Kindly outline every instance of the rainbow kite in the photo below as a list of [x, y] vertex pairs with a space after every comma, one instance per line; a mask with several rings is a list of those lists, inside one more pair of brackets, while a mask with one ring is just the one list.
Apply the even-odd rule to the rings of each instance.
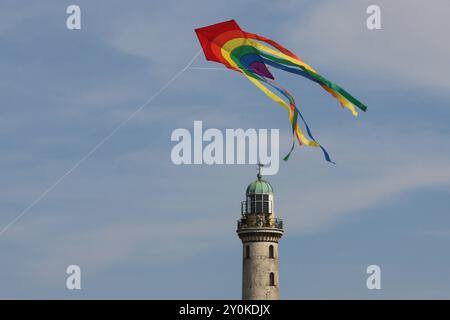
[[[339, 101], [342, 106], [349, 109], [355, 117], [357, 113], [356, 107], [366, 112], [367, 107], [342, 88], [318, 74], [314, 69], [294, 54], [276, 42], [259, 35], [243, 31], [234, 20], [231, 20], [200, 28], [195, 30], [207, 60], [221, 63], [228, 68], [244, 74], [247, 78], [270, 98], [287, 110], [292, 128], [293, 136], [296, 137], [300, 145], [304, 145], [321, 148], [327, 161], [332, 162], [327, 152], [314, 138], [304, 118], [298, 109], [293, 97], [288, 91], [277, 84], [267, 66], [271, 66], [285, 71], [303, 76], [319, 84]], [[303, 121], [308, 137], [307, 138], [298, 125], [298, 117]], [[294, 148], [295, 138], [291, 148], [283, 160], [287, 160]], [[266, 46], [260, 42], [268, 43], [271, 47]], [[282, 95], [287, 101], [282, 99]]]

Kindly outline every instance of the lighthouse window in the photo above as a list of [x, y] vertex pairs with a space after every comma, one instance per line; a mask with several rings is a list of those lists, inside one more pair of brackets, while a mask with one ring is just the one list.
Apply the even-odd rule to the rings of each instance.
[[264, 201], [263, 204], [263, 212], [265, 213], [269, 213], [269, 203], [268, 201]]
[[273, 259], [274, 257], [274, 249], [273, 245], [270, 245], [269, 248], [269, 258]]
[[250, 257], [250, 247], [247, 245], [245, 248], [245, 256], [248, 260]]
[[269, 285], [271, 286], [275, 286], [275, 276], [273, 272], [271, 272], [269, 276]]
[[253, 194], [255, 195], [251, 195], [247, 196], [247, 201], [246, 208], [248, 213], [270, 213], [271, 211], [271, 205], [269, 199], [269, 195], [265, 194]]

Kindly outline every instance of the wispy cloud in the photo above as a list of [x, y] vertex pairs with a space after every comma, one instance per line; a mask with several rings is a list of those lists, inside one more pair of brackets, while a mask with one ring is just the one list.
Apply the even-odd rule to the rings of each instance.
[[425, 237], [429, 237], [446, 238], [450, 237], [450, 229], [448, 228], [434, 228], [430, 229], [424, 228], [411, 233], [414, 236]]
[[[349, 217], [359, 214], [364, 214], [365, 210], [379, 207], [386, 203], [393, 201], [401, 195], [415, 190], [435, 187], [446, 188], [450, 187], [450, 155], [442, 152], [450, 142], [447, 136], [441, 137], [434, 134], [419, 132], [411, 132], [409, 136], [403, 136], [401, 126], [396, 129], [378, 126], [376, 135], [356, 137], [344, 134], [349, 130], [341, 130], [342, 140], [335, 136], [325, 136], [323, 140], [339, 147], [334, 156], [338, 163], [336, 167], [321, 165], [314, 150], [301, 150], [303, 161], [286, 164], [280, 175], [287, 175], [293, 170], [298, 173], [299, 178], [284, 180], [281, 193], [278, 197], [278, 210], [289, 222], [290, 232], [313, 233], [334, 227], [347, 221]], [[299, 199], [295, 204], [289, 199]], [[371, 132], [370, 126], [366, 129]], [[421, 150], [417, 152], [418, 145]]]
[[448, 30], [448, 18], [450, 14], [450, 3], [445, 0], [435, 0], [432, 5], [423, 6], [423, 1], [418, 0], [408, 1], [394, 1], [384, 0], [376, 2], [381, 8], [382, 29], [370, 31], [366, 27], [366, 8], [374, 1], [359, 1], [345, 0], [343, 1], [322, 1], [310, 9], [309, 14], [302, 19], [290, 20], [286, 25], [286, 30], [290, 37], [287, 41], [295, 43], [299, 53], [303, 55], [304, 61], [314, 61], [314, 65], [319, 65], [331, 67], [356, 73], [369, 75], [372, 80], [389, 79], [405, 84], [445, 89], [450, 87], [449, 69], [450, 43], [446, 40], [447, 36], [443, 30]]

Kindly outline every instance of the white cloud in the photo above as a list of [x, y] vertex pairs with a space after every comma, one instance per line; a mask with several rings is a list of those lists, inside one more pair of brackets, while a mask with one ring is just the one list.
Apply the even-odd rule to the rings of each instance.
[[378, 81], [390, 79], [392, 84], [400, 83], [443, 88], [449, 88], [450, 84], [449, 71], [450, 44], [446, 32], [450, 15], [450, 2], [446, 0], [437, 0], [426, 4], [421, 0], [405, 1], [395, 1], [381, 0], [376, 2], [381, 8], [382, 30], [367, 30], [366, 25], [366, 8], [374, 1], [364, 1], [344, 0], [342, 1], [324, 1], [316, 4], [306, 16], [302, 19], [291, 20], [285, 27], [290, 37], [287, 41], [295, 44], [296, 52], [313, 66], [323, 70], [325, 66], [332, 66], [341, 70], [352, 71], [358, 74], [363, 74], [373, 81]]
[[[336, 167], [323, 165], [317, 160], [317, 150], [301, 150], [303, 161], [296, 161], [292, 168], [284, 169], [297, 171], [299, 179], [285, 179], [281, 194], [282, 200], [278, 206], [280, 214], [287, 218], [290, 232], [307, 233], [315, 233], [347, 222], [349, 217], [359, 214], [363, 214], [366, 209], [379, 207], [410, 191], [438, 186], [445, 187], [450, 186], [450, 155], [442, 152], [450, 142], [448, 137], [437, 137], [433, 134], [416, 131], [406, 135], [400, 135], [404, 130], [399, 127], [395, 129], [377, 127], [377, 135], [352, 137], [344, 133], [341, 140], [334, 136], [324, 140], [333, 145], [338, 145], [339, 149], [334, 155], [338, 163]], [[374, 132], [374, 128], [366, 127], [367, 132]]]
[[378, 175], [372, 176], [353, 177], [349, 179], [342, 179], [338, 182], [334, 181], [330, 184], [322, 180], [321, 185], [309, 186], [298, 190], [301, 200], [296, 210], [291, 206], [282, 205], [285, 210], [290, 229], [303, 233], [313, 233], [323, 229], [335, 226], [346, 221], [348, 216], [363, 213], [365, 209], [380, 207], [385, 203], [393, 201], [400, 195], [406, 192], [423, 188], [446, 185], [450, 187], [450, 167], [449, 163], [431, 162], [428, 167], [418, 163], [386, 169], [381, 169]]
[[[24, 247], [33, 252], [40, 253], [25, 265], [19, 266], [22, 277], [31, 280], [35, 286], [44, 287], [60, 286], [62, 280], [60, 276], [68, 265], [73, 264], [78, 265], [92, 277], [112, 267], [130, 263], [142, 263], [151, 267], [158, 267], [170, 264], [179, 264], [197, 254], [208, 251], [213, 247], [222, 246], [221, 242], [234, 232], [233, 226], [223, 217], [165, 221], [151, 220], [141, 221], [137, 223], [126, 221], [81, 229], [77, 228], [67, 232], [67, 224], [71, 221], [58, 219], [57, 222], [39, 218], [23, 221], [2, 236], [3, 242], [14, 243], [16, 247]], [[49, 236], [42, 242], [42, 234]], [[229, 226], [223, 229], [217, 226]], [[54, 228], [57, 223], [59, 228]]]
[[[136, 56], [157, 64], [161, 64], [161, 68], [170, 69], [175, 65], [184, 63], [200, 49], [194, 30], [200, 25], [202, 17], [209, 17], [224, 9], [229, 8], [226, 3], [216, 2], [212, 8], [211, 1], [199, 0], [192, 2], [178, 2], [174, 4], [162, 2], [157, 5], [153, 3], [146, 3], [138, 8], [130, 7], [127, 3], [126, 10], [118, 10], [110, 12], [109, 21], [105, 21], [110, 27], [102, 34], [113, 47], [125, 53]], [[194, 6], [196, 11], [191, 11]]]

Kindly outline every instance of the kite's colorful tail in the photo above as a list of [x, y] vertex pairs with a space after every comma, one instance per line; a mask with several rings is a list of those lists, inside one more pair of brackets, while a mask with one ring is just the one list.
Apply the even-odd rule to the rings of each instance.
[[[342, 106], [350, 110], [354, 116], [358, 115], [356, 108], [366, 111], [367, 107], [339, 86], [320, 75], [311, 67], [289, 50], [272, 40], [259, 35], [243, 31], [234, 20], [231, 20], [206, 27], [195, 29], [207, 59], [224, 64], [226, 67], [242, 73], [256, 86], [270, 98], [283, 107], [288, 113], [293, 135], [293, 144], [289, 152], [283, 159], [287, 161], [294, 148], [296, 138], [299, 144], [314, 147], [321, 147], [326, 161], [334, 163], [325, 149], [315, 140], [307, 123], [297, 107], [292, 95], [285, 89], [278, 85], [266, 65], [302, 76], [315, 82], [339, 101]], [[302, 120], [307, 132], [307, 137], [302, 131], [298, 123], [298, 117]], [[264, 46], [263, 42], [271, 46]]]
[[[339, 101], [342, 106], [349, 109], [355, 117], [358, 115], [355, 106], [364, 111], [368, 108], [343, 89], [320, 75], [310, 66], [305, 63], [291, 52], [274, 41], [254, 34], [246, 33], [247, 37], [266, 42], [280, 51], [274, 50], [255, 41], [246, 38], [245, 46], [251, 46], [259, 55], [263, 57], [262, 62], [273, 67], [305, 77], [319, 84]], [[309, 127], [305, 119], [298, 109], [292, 96], [288, 91], [277, 84], [269, 77], [258, 76], [249, 67], [238, 63], [240, 71], [244, 73], [247, 77], [253, 83], [269, 97], [276, 102], [282, 105], [288, 112], [293, 134], [297, 139], [300, 145], [304, 144], [313, 147], [320, 147], [324, 155], [325, 160], [334, 164], [325, 148], [319, 144], [313, 136]], [[230, 54], [234, 62], [242, 62], [244, 60], [242, 53], [249, 55], [240, 46], [240, 50], [235, 50]], [[262, 82], [268, 84], [278, 92], [282, 94], [289, 102], [289, 106], [275, 94], [264, 86]], [[298, 124], [298, 118], [301, 119], [306, 129], [309, 140], [305, 135], [300, 128]], [[289, 152], [284, 158], [286, 162], [294, 149], [294, 142]]]

